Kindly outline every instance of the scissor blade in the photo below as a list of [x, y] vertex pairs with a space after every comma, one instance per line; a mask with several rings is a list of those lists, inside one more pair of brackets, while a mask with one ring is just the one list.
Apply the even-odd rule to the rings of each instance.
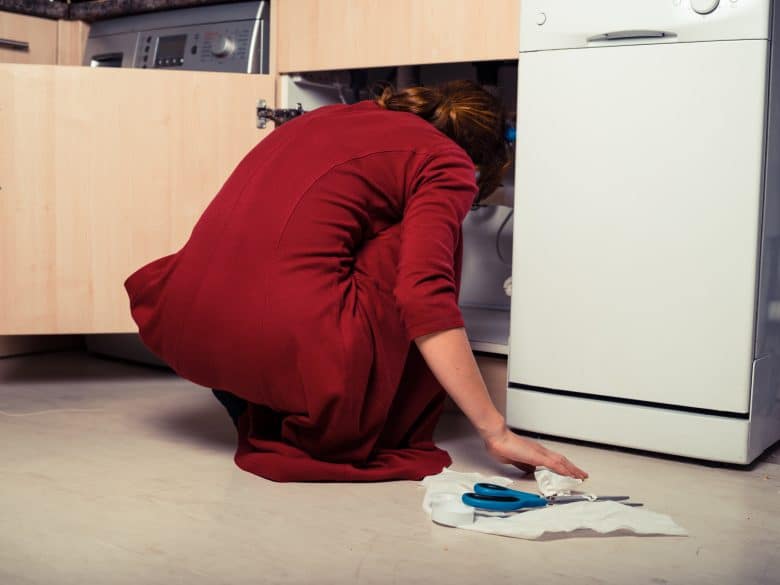
[[630, 496], [601, 496], [594, 499], [579, 495], [574, 495], [572, 496], [554, 496], [549, 499], [550, 504], [562, 504], [585, 501], [596, 501], [594, 502], [603, 501], [625, 501], [630, 499]]

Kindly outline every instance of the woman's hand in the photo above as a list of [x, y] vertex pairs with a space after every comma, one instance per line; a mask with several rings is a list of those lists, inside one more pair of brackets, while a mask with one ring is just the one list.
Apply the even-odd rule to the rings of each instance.
[[562, 455], [547, 449], [536, 442], [516, 435], [507, 428], [505, 420], [493, 404], [475, 361], [465, 330], [461, 327], [434, 333], [416, 338], [417, 345], [424, 359], [442, 386], [466, 415], [484, 440], [489, 453], [500, 462], [512, 464], [525, 471], [534, 471], [536, 466], [545, 466], [557, 473], [581, 479], [587, 478], [588, 474], [575, 466]]
[[513, 464], [520, 469], [527, 472], [533, 472], [536, 466], [544, 466], [559, 474], [585, 480], [589, 475], [573, 464], [564, 455], [548, 449], [539, 443], [515, 434], [505, 426], [501, 431], [493, 435], [483, 436], [489, 454], [501, 463]]

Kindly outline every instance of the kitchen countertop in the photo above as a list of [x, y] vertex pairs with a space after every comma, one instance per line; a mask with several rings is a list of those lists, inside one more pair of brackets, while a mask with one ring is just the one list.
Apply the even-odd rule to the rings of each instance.
[[63, 19], [68, 17], [68, 6], [65, 2], [44, 0], [0, 0], [0, 11], [12, 12], [54, 19]]
[[81, 20], [89, 22], [126, 15], [170, 9], [224, 3], [236, 0], [85, 0], [79, 1], [75, 0], [69, 5], [63, 0], [0, 0], [0, 11], [7, 11], [54, 19]]
[[225, 3], [236, 0], [97, 0], [71, 4], [68, 18], [72, 20], [94, 21], [119, 16], [177, 8]]

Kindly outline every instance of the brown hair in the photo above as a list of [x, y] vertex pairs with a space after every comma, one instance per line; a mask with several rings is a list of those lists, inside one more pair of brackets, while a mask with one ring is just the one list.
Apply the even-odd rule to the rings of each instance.
[[388, 85], [376, 99], [377, 104], [389, 110], [413, 113], [427, 121], [454, 141], [469, 155], [479, 172], [478, 185], [479, 189], [478, 202], [490, 195], [500, 184], [503, 172], [508, 167], [510, 156], [509, 149], [504, 138], [506, 118], [501, 102], [476, 83], [465, 80], [449, 82], [435, 87], [412, 87], [398, 92]]

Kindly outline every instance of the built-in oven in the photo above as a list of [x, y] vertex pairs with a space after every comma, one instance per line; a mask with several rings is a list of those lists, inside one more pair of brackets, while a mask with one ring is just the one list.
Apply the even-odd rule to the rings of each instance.
[[84, 65], [95, 67], [124, 67], [178, 69], [243, 73], [269, 73], [269, 1], [251, 1], [171, 10], [121, 17], [94, 23], [91, 27], [83, 61]]

